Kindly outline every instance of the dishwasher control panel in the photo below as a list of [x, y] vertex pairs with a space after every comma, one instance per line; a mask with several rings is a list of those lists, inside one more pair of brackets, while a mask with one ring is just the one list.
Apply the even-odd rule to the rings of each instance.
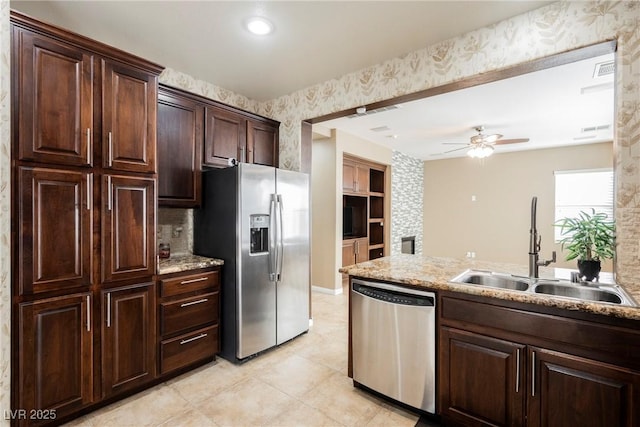
[[354, 281], [353, 286], [354, 291], [371, 298], [395, 304], [418, 306], [434, 306], [434, 298], [429, 296], [422, 296], [405, 293], [394, 290], [394, 291], [368, 286], [355, 282]]

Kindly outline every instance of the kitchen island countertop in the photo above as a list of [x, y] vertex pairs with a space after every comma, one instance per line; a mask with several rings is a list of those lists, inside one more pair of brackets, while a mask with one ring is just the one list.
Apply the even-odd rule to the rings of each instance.
[[161, 259], [159, 260], [158, 269], [158, 275], [180, 272], [223, 265], [224, 261], [220, 259], [210, 258], [192, 254], [177, 254], [169, 256], [171, 258]]
[[[456, 283], [449, 282], [451, 279], [468, 269], [487, 270], [495, 272], [525, 276], [528, 276], [528, 267], [523, 265], [416, 255], [401, 254], [395, 255], [340, 268], [340, 272], [353, 276], [386, 281], [438, 290], [444, 290], [491, 297], [507, 300], [581, 311], [623, 318], [640, 320], [640, 308], [601, 302], [586, 301], [520, 291], [488, 287], [479, 285]], [[571, 270], [559, 268], [540, 267], [540, 277], [548, 279], [558, 278], [569, 279]], [[640, 303], [640, 286], [624, 285], [619, 284], [636, 302]], [[603, 283], [607, 283], [606, 274], [603, 274]]]

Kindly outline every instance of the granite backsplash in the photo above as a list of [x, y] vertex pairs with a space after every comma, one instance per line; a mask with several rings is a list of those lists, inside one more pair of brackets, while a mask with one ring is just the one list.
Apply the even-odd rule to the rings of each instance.
[[170, 247], [171, 255], [193, 254], [193, 209], [167, 208], [158, 208], [158, 215], [157, 238], [157, 244], [169, 243]]

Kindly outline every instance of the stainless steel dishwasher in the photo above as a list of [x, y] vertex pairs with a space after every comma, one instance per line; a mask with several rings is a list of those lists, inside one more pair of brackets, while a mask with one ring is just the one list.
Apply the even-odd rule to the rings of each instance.
[[435, 414], [435, 326], [436, 318], [435, 294], [389, 284], [353, 279], [350, 291], [352, 304], [352, 338], [353, 378], [355, 382], [405, 404]]

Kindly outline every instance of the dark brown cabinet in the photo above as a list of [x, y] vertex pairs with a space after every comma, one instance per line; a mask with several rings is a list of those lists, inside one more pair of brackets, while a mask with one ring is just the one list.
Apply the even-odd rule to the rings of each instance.
[[214, 106], [206, 106], [205, 137], [204, 164], [211, 166], [228, 167], [231, 159], [241, 162], [247, 162], [246, 141], [246, 118], [234, 112]]
[[621, 367], [541, 348], [531, 347], [529, 353], [532, 383], [528, 388], [529, 398], [529, 406], [527, 422], [528, 426], [561, 426], [576, 425], [588, 427], [605, 426], [622, 426], [629, 427], [637, 425], [640, 419], [640, 373]]
[[155, 179], [116, 175], [105, 175], [102, 180], [103, 190], [102, 198], [103, 202], [102, 215], [102, 282], [146, 277], [150, 277], [155, 274], [156, 267], [155, 258]]
[[[93, 370], [92, 366], [93, 344], [91, 297], [90, 293], [81, 293], [19, 304], [17, 319], [20, 338], [17, 350], [18, 366], [15, 388], [20, 395], [18, 408], [26, 410], [27, 415], [33, 410], [55, 410], [54, 420], [60, 418], [82, 408], [93, 401]], [[18, 424], [28, 425], [32, 422], [27, 417]]]
[[155, 352], [155, 285], [151, 283], [144, 283], [101, 291], [102, 319], [102, 398], [104, 398], [144, 384], [154, 379], [156, 375]]
[[[11, 11], [12, 51], [12, 179], [16, 186], [12, 194], [12, 215], [15, 232], [12, 242], [12, 256], [16, 266], [12, 281], [12, 410], [31, 409], [57, 414], [53, 420], [20, 420], [25, 425], [65, 422], [82, 410], [103, 404], [103, 397], [121, 394], [154, 379], [157, 373], [155, 308], [156, 137], [157, 80], [162, 67], [121, 51]], [[102, 328], [102, 314], [108, 314], [114, 326]], [[103, 297], [110, 295], [111, 308], [107, 311]]]
[[152, 173], [156, 172], [156, 122], [157, 100], [157, 75], [137, 69], [125, 64], [109, 60], [103, 60], [103, 112], [102, 125], [103, 133], [102, 137], [103, 145], [103, 167], [115, 170]]
[[21, 160], [26, 160], [66, 165], [91, 165], [93, 157], [91, 142], [93, 137], [93, 78], [95, 58], [93, 54], [78, 47], [35, 33], [14, 27], [13, 31], [14, 93], [13, 100], [17, 118], [14, 133], [17, 137], [17, 157]]
[[196, 207], [200, 205], [201, 195], [201, 169], [204, 132], [204, 105], [183, 92], [161, 86], [158, 101], [157, 139], [158, 177], [158, 206], [177, 207]]
[[158, 341], [160, 356], [160, 374], [170, 373], [186, 367], [212, 360], [220, 350], [219, 327], [220, 299], [219, 295], [220, 285], [220, 268], [216, 267], [211, 269], [179, 273], [161, 276], [159, 280], [159, 290], [160, 300], [158, 305], [159, 321]]
[[448, 380], [441, 383], [442, 406], [452, 421], [465, 425], [482, 424], [500, 426], [519, 426], [524, 424], [525, 380], [525, 346], [507, 341], [444, 327], [440, 332], [440, 351], [441, 356], [440, 371]]
[[232, 160], [278, 167], [279, 145], [278, 122], [257, 116], [227, 106], [207, 104], [205, 114], [205, 135], [203, 163], [208, 166], [221, 167], [226, 167], [230, 165]]
[[622, 322], [613, 322], [605, 316], [566, 313], [559, 309], [546, 309], [525, 310], [526, 305], [506, 303], [504, 307], [499, 300], [468, 296], [453, 297], [448, 293], [440, 297], [439, 372], [439, 412], [447, 425], [526, 426], [562, 426], [569, 425], [592, 426], [635, 426], [640, 418], [640, 357], [628, 348], [637, 346], [639, 336], [635, 324], [626, 328]]
[[20, 167], [18, 171], [18, 187], [16, 193], [18, 197], [18, 222], [20, 226], [18, 252], [20, 267], [17, 272], [18, 292], [22, 295], [40, 294], [44, 292], [90, 286], [92, 270], [92, 185], [93, 175], [85, 172], [42, 168]]
[[247, 123], [247, 162], [252, 163], [270, 166], [278, 166], [279, 153], [278, 126], [273, 124], [248, 120]]

